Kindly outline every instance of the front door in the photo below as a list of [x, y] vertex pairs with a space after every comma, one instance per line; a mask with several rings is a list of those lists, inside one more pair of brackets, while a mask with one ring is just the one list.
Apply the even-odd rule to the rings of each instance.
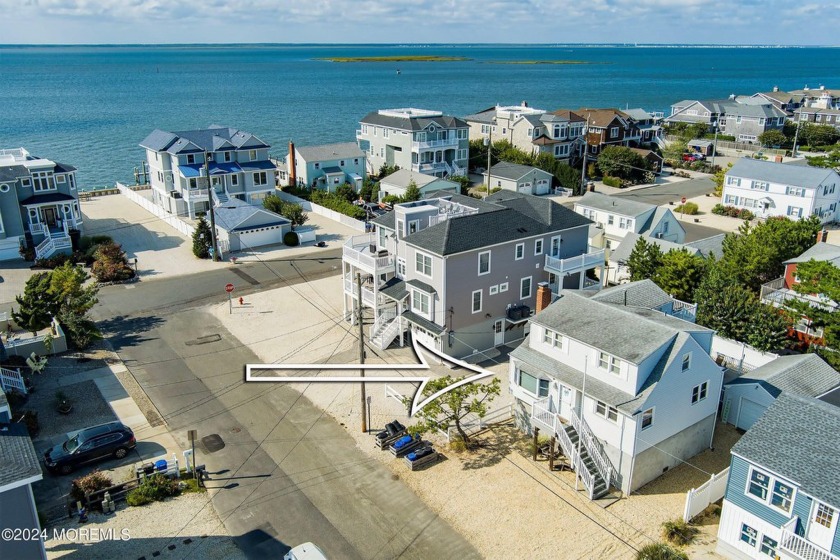
[[838, 510], [814, 499], [808, 527], [807, 539], [817, 545], [826, 550], [831, 550], [834, 537], [838, 523]]
[[504, 344], [504, 320], [500, 319], [495, 321], [494, 326], [494, 346], [498, 346]]
[[50, 227], [56, 227], [57, 221], [57, 216], [55, 208], [50, 207], [48, 208], [44, 208], [43, 211], [44, 222]]
[[552, 257], [559, 258], [560, 252], [561, 236], [556, 236], [551, 238], [550, 255]]
[[560, 389], [560, 406], [559, 415], [565, 419], [569, 419], [574, 405], [573, 390], [561, 384]]

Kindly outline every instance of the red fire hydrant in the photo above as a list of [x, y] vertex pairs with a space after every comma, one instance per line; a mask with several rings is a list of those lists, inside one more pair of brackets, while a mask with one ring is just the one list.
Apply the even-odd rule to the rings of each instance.
[[242, 306], [244, 305], [244, 299], [243, 297], [239, 297], [239, 305]]

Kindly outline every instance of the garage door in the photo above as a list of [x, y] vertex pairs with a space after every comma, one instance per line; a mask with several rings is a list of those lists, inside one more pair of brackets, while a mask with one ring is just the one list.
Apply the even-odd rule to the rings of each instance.
[[540, 195], [544, 195], [549, 193], [550, 187], [548, 180], [540, 180], [536, 182], [536, 190], [535, 194]]
[[736, 427], [747, 430], [751, 427], [765, 411], [766, 407], [754, 401], [742, 397], [740, 407], [740, 412], [736, 420]]
[[240, 242], [241, 250], [245, 250], [266, 245], [282, 243], [283, 231], [281, 227], [277, 226], [269, 229], [260, 229], [244, 232], [238, 232]]
[[518, 192], [526, 194], [532, 194], [532, 186], [530, 182], [528, 182], [520, 185], [518, 189]]
[[18, 237], [14, 237], [3, 240], [0, 240], [0, 261], [5, 261], [19, 259], [21, 258], [19, 250], [20, 246], [20, 242]]

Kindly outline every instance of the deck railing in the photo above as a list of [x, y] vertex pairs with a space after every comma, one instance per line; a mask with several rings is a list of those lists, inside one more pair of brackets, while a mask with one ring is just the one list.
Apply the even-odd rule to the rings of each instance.
[[578, 417], [575, 411], [571, 409], [570, 414], [570, 422], [581, 438], [600, 475], [609, 487], [613, 477], [613, 469], [610, 462], [602, 448], [600, 443], [591, 431], [587, 423], [583, 419]]
[[19, 369], [15, 370], [4, 368], [0, 368], [0, 385], [5, 393], [13, 389], [18, 391], [25, 395], [28, 391], [27, 390], [22, 376]]
[[566, 258], [560, 258], [549, 256], [545, 256], [545, 268], [554, 273], [559, 275], [563, 275], [567, 273], [574, 273], [604, 265], [605, 261], [605, 249], [596, 249], [596, 250], [577, 256]]
[[798, 535], [787, 526], [783, 527], [779, 544], [779, 550], [800, 560], [840, 560], [839, 557]]
[[349, 238], [345, 243], [343, 250], [343, 259], [347, 262], [374, 274], [377, 274], [386, 271], [380, 269], [395, 267], [395, 263], [393, 255], [377, 256], [370, 253], [370, 246], [376, 246], [376, 238], [372, 235], [357, 235]]

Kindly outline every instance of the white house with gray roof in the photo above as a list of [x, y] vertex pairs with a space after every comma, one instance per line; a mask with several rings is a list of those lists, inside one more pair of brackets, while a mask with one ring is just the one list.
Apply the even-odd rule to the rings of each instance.
[[575, 203], [574, 211], [594, 221], [597, 228], [591, 240], [590, 244], [614, 250], [628, 233], [637, 233], [649, 237], [680, 244], [684, 242], [685, 230], [670, 209], [621, 197], [615, 197], [595, 192], [588, 192]]
[[531, 107], [524, 101], [521, 105], [501, 106], [497, 105], [463, 118], [470, 126], [469, 136], [471, 140], [491, 140], [495, 142], [506, 140], [515, 147], [529, 154], [548, 153], [558, 160], [576, 159], [581, 155], [583, 143], [583, 130], [586, 119], [570, 111], [549, 112], [545, 110]]
[[829, 223], [837, 220], [838, 204], [840, 200], [840, 175], [832, 169], [802, 166], [796, 166], [747, 158], [741, 158], [726, 173], [722, 198], [723, 204], [748, 209], [761, 218], [776, 216], [784, 216], [793, 219], [805, 218], [815, 215], [819, 217], [822, 223]]
[[562, 451], [580, 477], [592, 500], [603, 495], [613, 486], [628, 494], [711, 445], [723, 374], [710, 356], [713, 331], [693, 323], [693, 313], [648, 280], [610, 288], [593, 295], [573, 290], [562, 290], [559, 299], [532, 317], [529, 337], [510, 354], [510, 389], [516, 400], [516, 419], [528, 431], [538, 427], [542, 433], [558, 438]]
[[727, 484], [719, 524], [717, 553], [731, 560], [760, 560], [771, 558], [786, 560], [840, 560], [840, 444], [840, 408], [820, 400], [783, 391], [745, 435], [733, 446]]
[[[502, 189], [532, 195], [546, 195], [551, 193], [553, 175], [538, 168], [507, 162], [500, 162], [490, 168], [489, 179], [490, 189]], [[484, 173], [485, 185], [487, 184], [487, 173]]]
[[29, 531], [35, 534], [32, 539], [16, 538], [0, 538], [0, 558], [9, 559], [46, 559], [44, 543], [39, 537], [41, 527], [32, 491], [31, 485], [43, 479], [41, 462], [25, 425], [19, 422], [11, 423], [10, 410], [4, 393], [0, 388], [0, 529], [13, 531], [18, 534], [22, 531]]
[[527, 320], [535, 306], [537, 285], [547, 281], [554, 293], [565, 287], [598, 289], [601, 284], [586, 277], [586, 272], [604, 266], [604, 251], [587, 247], [587, 231], [591, 221], [551, 200], [507, 191], [501, 191], [481, 200], [456, 194], [395, 205], [392, 211], [372, 221], [377, 229], [373, 234], [349, 238], [344, 247], [342, 275], [345, 313], [355, 308], [359, 295], [355, 283], [355, 273], [360, 272], [364, 280], [361, 296], [363, 306], [371, 309], [374, 319], [370, 335], [373, 344], [384, 349], [407, 332], [452, 357], [486, 357], [493, 348], [524, 338]]
[[680, 123], [693, 124], [697, 123], [706, 124], [710, 133], [716, 129], [722, 134], [734, 136], [738, 142], [757, 143], [759, 135], [769, 130], [781, 130], [788, 114], [776, 106], [771, 102], [761, 97], [734, 97], [729, 99], [715, 100], [683, 100], [672, 105], [670, 115], [664, 119], [665, 123], [671, 124]]
[[398, 108], [372, 112], [361, 119], [356, 135], [359, 148], [367, 154], [368, 173], [377, 174], [382, 165], [395, 166], [416, 172], [443, 177], [455, 175], [466, 176], [469, 156], [469, 125], [461, 119], [446, 115], [439, 111], [411, 108]]
[[285, 234], [291, 230], [291, 221], [264, 208], [250, 205], [232, 197], [226, 202], [220, 204], [214, 208], [218, 242], [223, 253], [241, 251], [246, 251], [269, 245], [282, 244]]
[[[298, 185], [305, 188], [315, 188], [332, 192], [341, 185], [348, 183], [358, 192], [361, 188], [367, 173], [366, 168], [366, 154], [353, 142], [312, 146], [294, 147], [294, 163], [296, 180]], [[290, 162], [288, 157], [286, 163], [286, 171], [290, 172], [289, 168]]]
[[609, 263], [606, 282], [610, 284], [617, 284], [629, 281], [630, 277], [630, 271], [627, 264], [632, 253], [637, 244], [639, 239], [645, 239], [646, 242], [657, 246], [663, 254], [676, 250], [685, 250], [694, 255], [706, 258], [713, 254], [718, 259], [722, 254], [722, 244], [726, 234], [722, 234], [684, 244], [675, 243], [656, 237], [648, 237], [641, 234], [629, 232], [614, 250], [610, 251], [608, 257]]
[[782, 391], [806, 397], [818, 398], [840, 387], [840, 373], [815, 354], [798, 355], [780, 356], [772, 361], [726, 383], [724, 387], [721, 420], [744, 430], [750, 429]]
[[412, 182], [417, 186], [421, 194], [421, 198], [428, 198], [448, 193], [455, 194], [460, 194], [460, 184], [443, 178], [416, 172], [406, 169], [401, 169], [380, 180], [378, 197], [380, 201], [387, 196], [404, 196], [409, 186]]
[[72, 249], [71, 230], [81, 230], [83, 221], [78, 202], [78, 194], [75, 177], [75, 167], [32, 155], [23, 148], [0, 150], [0, 261], [21, 259], [20, 248], [25, 245], [34, 250], [35, 258], [46, 258], [57, 252], [69, 253]]
[[145, 149], [149, 168], [153, 202], [173, 214], [195, 218], [197, 212], [208, 212], [211, 198], [214, 205], [225, 202], [232, 197], [251, 204], [260, 205], [266, 196], [275, 190], [277, 170], [274, 163], [269, 160], [269, 145], [250, 133], [236, 129], [214, 125], [206, 129], [172, 132], [156, 129], [139, 144]]

